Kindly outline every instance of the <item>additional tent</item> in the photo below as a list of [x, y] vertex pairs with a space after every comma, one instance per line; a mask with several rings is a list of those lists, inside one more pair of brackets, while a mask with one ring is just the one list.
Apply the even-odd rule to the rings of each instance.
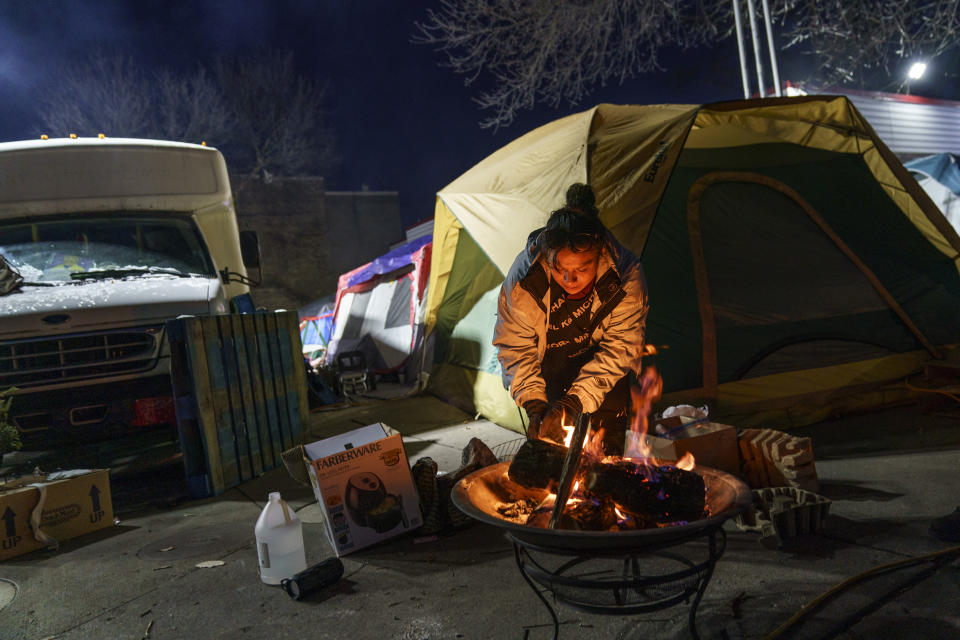
[[572, 182], [587, 182], [595, 189], [603, 222], [642, 259], [651, 297], [646, 341], [659, 348], [654, 363], [664, 377], [664, 395], [659, 406], [708, 402], [712, 416], [739, 425], [798, 426], [841, 412], [899, 401], [911, 395], [903, 379], [960, 341], [960, 237], [849, 101], [843, 96], [806, 96], [696, 105], [623, 106], [604, 104], [541, 126], [493, 153], [438, 193], [427, 317], [428, 338], [435, 347], [428, 391], [505, 426], [520, 429], [519, 413], [503, 386], [492, 340], [498, 290], [504, 275], [530, 231], [542, 225]]
[[302, 349], [304, 354], [312, 354], [326, 351], [332, 333], [334, 314], [335, 295], [330, 295], [314, 301], [298, 310]]
[[334, 363], [338, 353], [359, 350], [364, 352], [368, 367], [379, 373], [403, 372], [411, 380], [419, 373], [419, 359], [410, 357], [422, 344], [424, 299], [429, 271], [432, 244], [430, 236], [423, 236], [398, 247], [370, 262], [340, 276], [338, 283], [334, 314], [335, 321], [327, 353], [327, 362]]
[[950, 222], [956, 230], [960, 230], [960, 166], [955, 155], [947, 153], [942, 153], [915, 159], [905, 163], [905, 167], [910, 170], [921, 186]]

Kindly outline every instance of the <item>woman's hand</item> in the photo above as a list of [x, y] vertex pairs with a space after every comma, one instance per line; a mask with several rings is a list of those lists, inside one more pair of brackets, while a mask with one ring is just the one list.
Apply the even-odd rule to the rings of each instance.
[[529, 423], [527, 427], [527, 438], [530, 440], [538, 439], [541, 423], [548, 406], [546, 402], [542, 400], [531, 400], [524, 403], [523, 407], [527, 414], [529, 419]]
[[545, 413], [539, 427], [539, 433], [540, 439], [547, 439], [562, 444], [566, 437], [567, 433], [562, 426], [574, 426], [578, 417], [582, 412], [582, 404], [578, 397], [572, 394], [567, 394], [552, 404]]

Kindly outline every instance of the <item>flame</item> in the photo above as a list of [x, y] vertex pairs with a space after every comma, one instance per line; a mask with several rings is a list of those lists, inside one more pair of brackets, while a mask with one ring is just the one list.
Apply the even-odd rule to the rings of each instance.
[[603, 445], [604, 429], [601, 428], [587, 434], [583, 447], [583, 456], [596, 458], [601, 460], [605, 457], [603, 449]]
[[563, 425], [562, 427], [566, 432], [566, 436], [565, 436], [562, 444], [569, 449], [575, 428], [574, 426]]
[[642, 350], [642, 356], [655, 355], [658, 353], [658, 349], [654, 345], [648, 344], [644, 344]]
[[624, 514], [615, 506], [614, 509], [616, 515], [618, 519], [622, 521], [627, 519], [627, 516]]
[[574, 483], [569, 496], [565, 505], [567, 507], [577, 504], [583, 501], [582, 496], [576, 495], [580, 485], [579, 479], [574, 481]]
[[653, 403], [660, 397], [662, 389], [662, 379], [653, 366], [644, 369], [638, 385], [631, 388], [631, 393], [633, 405], [633, 419], [630, 429], [631, 433], [627, 445], [624, 457], [644, 460], [649, 458], [650, 449], [646, 442], [646, 437], [648, 429], [648, 417]]
[[689, 471], [693, 470], [695, 466], [695, 458], [690, 452], [686, 452], [682, 458], [676, 462], [676, 467], [682, 470]]

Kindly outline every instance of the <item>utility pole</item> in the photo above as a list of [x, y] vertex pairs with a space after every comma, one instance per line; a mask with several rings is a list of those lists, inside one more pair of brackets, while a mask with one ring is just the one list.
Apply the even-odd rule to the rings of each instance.
[[[758, 27], [756, 17], [757, 12], [754, 0], [747, 0], [747, 6], [751, 36], [757, 79], [758, 93], [760, 97], [766, 97], [766, 91], [764, 77], [764, 67], [762, 58]], [[740, 4], [742, 0], [732, 0], [732, 5], [734, 16], [742, 83], [745, 99], [750, 99], [750, 83], [748, 75], [747, 55], [744, 40], [744, 30]], [[764, 17], [765, 29], [774, 87], [774, 93], [777, 97], [782, 96], [772, 26], [772, 20], [768, 0], [761, 0]]]
[[772, 24], [768, 0], [762, 0], [762, 4], [764, 15], [766, 34], [773, 78], [775, 95], [779, 97], [782, 96], [775, 47], [772, 30]]
[[743, 40], [743, 27], [739, 0], [732, 0], [735, 23], [738, 51], [742, 82], [744, 95], [744, 99], [750, 99], [750, 92], [747, 67], [746, 58]]
[[752, 43], [753, 47], [758, 84], [758, 91], [761, 98], [766, 96], [764, 84], [763, 62], [760, 53], [760, 47], [756, 21], [756, 14], [754, 0], [747, 0]]

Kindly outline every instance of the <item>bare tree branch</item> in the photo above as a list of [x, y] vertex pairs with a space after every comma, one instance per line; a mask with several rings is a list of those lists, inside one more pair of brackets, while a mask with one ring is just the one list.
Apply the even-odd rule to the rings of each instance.
[[783, 34], [789, 39], [785, 48], [795, 47], [814, 57], [819, 68], [816, 80], [821, 86], [856, 84], [862, 87], [879, 72], [886, 76], [897, 75], [899, 82], [897, 90], [902, 89], [904, 73], [897, 73], [896, 66], [920, 57], [930, 60], [957, 46], [960, 41], [960, 0], [859, 0], [789, 0], [780, 7], [779, 12], [785, 19]]
[[[594, 88], [662, 68], [658, 56], [665, 47], [676, 46], [684, 49], [714, 44], [733, 34], [732, 0], [440, 0], [438, 9], [426, 11], [426, 20], [417, 23], [413, 42], [430, 45], [445, 57], [441, 65], [464, 77], [465, 85], [478, 85], [475, 101], [490, 114], [480, 125], [495, 128], [509, 125], [519, 111], [541, 103], [556, 107], [563, 101], [575, 106]], [[772, 0], [774, 13], [790, 47], [815, 58], [819, 86], [864, 81], [878, 71], [889, 74], [898, 61], [915, 56], [935, 57], [960, 44], [960, 0]]]
[[334, 139], [323, 117], [324, 87], [296, 73], [291, 53], [268, 53], [255, 57], [216, 61], [212, 72], [202, 65], [185, 74], [165, 67], [147, 74], [130, 57], [102, 51], [62, 71], [43, 92], [38, 110], [43, 129], [37, 133], [92, 135], [102, 132], [115, 137], [142, 137], [195, 142], [208, 141], [223, 150], [234, 170], [256, 176], [319, 174], [335, 165]]
[[150, 128], [151, 102], [148, 79], [130, 57], [99, 51], [84, 62], [67, 67], [42, 95], [38, 111], [43, 128], [41, 132], [56, 136], [65, 136], [72, 132], [81, 135], [96, 135], [101, 132], [114, 136], [144, 136]]
[[219, 89], [204, 67], [198, 65], [192, 74], [178, 74], [168, 69], [162, 69], [156, 73], [155, 81], [157, 100], [154, 111], [155, 131], [159, 138], [197, 142], [207, 141], [214, 145], [231, 140], [235, 126], [235, 118]]
[[509, 126], [519, 110], [532, 108], [537, 101], [556, 107], [562, 101], [577, 105], [596, 83], [602, 86], [613, 80], [621, 83], [632, 76], [662, 68], [657, 53], [666, 46], [693, 47], [712, 43], [728, 34], [732, 21], [729, 0], [621, 0], [617, 2], [602, 0], [441, 0], [439, 10], [427, 10], [427, 20], [418, 24], [414, 42], [434, 46], [447, 57], [443, 65], [464, 76], [468, 86], [486, 74], [492, 79], [493, 88], [481, 90], [475, 99], [482, 109], [492, 110], [492, 115], [480, 123], [484, 127]]
[[297, 74], [291, 52], [268, 52], [258, 56], [244, 59], [219, 59], [214, 66], [216, 77], [229, 101], [237, 123], [236, 145], [250, 174], [266, 177], [273, 175], [294, 175], [329, 168], [336, 162], [331, 134], [325, 125], [323, 104], [326, 92], [322, 85]]

